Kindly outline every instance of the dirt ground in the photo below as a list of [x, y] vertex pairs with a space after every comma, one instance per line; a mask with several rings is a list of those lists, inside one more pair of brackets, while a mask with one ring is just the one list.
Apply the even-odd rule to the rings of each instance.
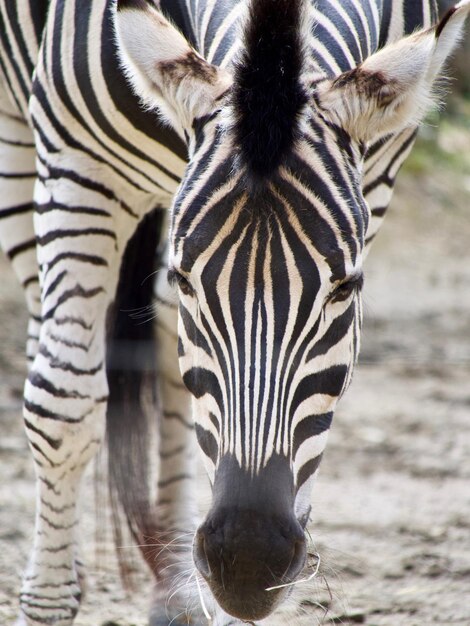
[[[393, 207], [367, 263], [362, 357], [352, 385], [337, 412], [327, 451], [314, 492], [311, 536], [322, 556], [321, 576], [296, 589], [297, 608], [292, 601], [279, 615], [264, 621], [271, 626], [289, 623], [295, 626], [336, 623], [375, 626], [470, 626], [470, 138], [469, 115], [466, 125], [442, 127], [438, 143], [423, 142], [400, 180]], [[4, 259], [0, 261], [0, 626], [10, 626], [14, 622], [20, 576], [26, 560], [32, 536], [34, 500], [33, 470], [20, 419], [21, 391], [24, 372], [23, 346], [26, 323], [21, 293]], [[85, 555], [90, 575], [89, 591], [76, 622], [77, 626], [144, 626], [151, 587], [150, 576], [142, 569], [137, 572], [137, 591], [125, 594], [120, 585], [109, 531], [105, 542], [95, 543], [94, 495], [91, 470], [84, 487], [83, 520]]]

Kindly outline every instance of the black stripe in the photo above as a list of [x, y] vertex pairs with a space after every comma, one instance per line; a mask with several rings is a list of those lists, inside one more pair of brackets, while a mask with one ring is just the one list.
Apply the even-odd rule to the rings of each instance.
[[19, 2], [7, 2], [5, 7], [9, 18], [10, 25], [12, 26], [19, 54], [25, 66], [26, 74], [24, 77], [24, 82], [28, 87], [25, 94], [28, 99], [30, 91], [31, 79], [34, 69], [34, 65], [38, 59], [31, 59], [28, 50], [24, 37], [24, 32], [21, 25], [22, 16], [18, 14]]
[[[88, 189], [102, 195], [108, 199], [114, 201], [126, 212], [133, 217], [137, 218], [138, 214], [133, 211], [122, 199], [118, 198], [114, 192], [108, 187], [102, 183], [82, 175], [74, 170], [69, 170], [53, 166], [43, 161], [44, 166], [48, 169], [47, 180], [52, 180], [67, 179], [75, 183], [82, 188]], [[60, 209], [63, 205], [50, 202], [46, 204], [46, 208], [54, 209], [52, 208]], [[39, 174], [38, 179], [44, 181], [44, 177]], [[66, 205], [64, 210], [67, 210]]]
[[[39, 481], [43, 483], [46, 487], [46, 488], [57, 496], [60, 496], [61, 494], [60, 490], [57, 489], [57, 484], [53, 483], [47, 479], [43, 476], [39, 475], [38, 477]], [[26, 575], [25, 579], [29, 578]], [[68, 583], [63, 583], [66, 584]]]
[[7, 256], [11, 261], [17, 256], [36, 247], [36, 239], [30, 239], [6, 251]]
[[[13, 46], [11, 41], [7, 36], [2, 36], [2, 43], [6, 50], [6, 54], [12, 70], [18, 83], [19, 89], [21, 90], [24, 101], [28, 102], [30, 91], [30, 81], [31, 75], [27, 77], [27, 83], [20, 68], [20, 64], [18, 60], [18, 55], [13, 52]], [[14, 25], [18, 23], [18, 18], [16, 14], [17, 7], [15, 2], [6, 2], [4, 8], [8, 22]], [[0, 12], [0, 33], [4, 33], [8, 32], [5, 24], [3, 20], [3, 12]], [[21, 49], [21, 43], [18, 39], [19, 33], [19, 29], [15, 29], [15, 34], [17, 43]], [[30, 65], [32, 74], [32, 67], [26, 54], [24, 60], [26, 65]], [[15, 95], [15, 99], [18, 104], [18, 110], [24, 112], [19, 104], [19, 100]], [[9, 79], [10, 91], [14, 96], [16, 89], [11, 89], [12, 85]], [[10, 75], [3, 67], [5, 77]]]
[[98, 287], [91, 289], [85, 289], [79, 285], [76, 286], [62, 293], [58, 299], [55, 305], [45, 313], [44, 313], [42, 318], [44, 321], [52, 318], [59, 307], [63, 304], [72, 298], [76, 298], [90, 299], [101, 293], [105, 293], [105, 289], [102, 287]]
[[176, 475], [169, 478], [165, 480], [159, 480], [158, 482], [158, 486], [159, 488], [163, 488], [167, 487], [176, 482], [183, 480], [188, 480], [193, 479], [193, 476], [189, 474], [185, 473], [181, 473], [181, 474]]
[[58, 450], [61, 446], [64, 440], [60, 439], [52, 438], [43, 431], [34, 425], [26, 418], [24, 418], [24, 422], [26, 429], [27, 429], [39, 435], [43, 439], [47, 442], [47, 444], [55, 450]]
[[407, 0], [403, 2], [403, 12], [405, 25], [405, 34], [410, 34], [419, 28], [423, 26], [424, 20], [424, 16], [423, 12], [424, 6], [423, 0]]
[[96, 266], [101, 266], [108, 267], [108, 261], [104, 258], [96, 255], [92, 255], [83, 253], [71, 252], [63, 252], [54, 257], [47, 265], [48, 272], [58, 263], [65, 260], [66, 261], [71, 260], [79, 262]]
[[[326, 4], [324, 9], [328, 16], [341, 34], [343, 40], [346, 44], [349, 51], [358, 65], [364, 59], [364, 49], [361, 50], [360, 45], [364, 46], [364, 36], [362, 39], [358, 35], [359, 44], [342, 15], [336, 8], [334, 5]], [[350, 16], [353, 21], [355, 16]]]
[[68, 270], [62, 270], [64, 271], [60, 272], [49, 286], [45, 292], [42, 299], [46, 299], [50, 294], [52, 294], [62, 281], [68, 274]]
[[[215, 188], [219, 186], [221, 181], [229, 181], [233, 178], [234, 164], [233, 159], [227, 159], [222, 162], [205, 181], [197, 196], [185, 210], [180, 219], [176, 236], [181, 238], [184, 247], [186, 248], [185, 235], [193, 231], [193, 223], [198, 217], [202, 208], [213, 194]], [[213, 241], [220, 232], [226, 222], [231, 216], [226, 206], [234, 206], [239, 201], [241, 193], [239, 189], [235, 189], [228, 192], [226, 196], [213, 205], [199, 223], [197, 229], [200, 233], [204, 233], [204, 237]], [[188, 272], [191, 270], [191, 259], [200, 252], [204, 251], [204, 243], [201, 241], [201, 245], [190, 254], [183, 254], [181, 270]], [[190, 187], [183, 187], [179, 194], [172, 213], [177, 215], [186, 193], [190, 191]], [[194, 248], [198, 237], [191, 237], [192, 241], [187, 243]], [[192, 183], [197, 182], [193, 179]]]
[[[0, 142], [1, 144], [10, 145], [21, 148], [30, 148], [34, 149], [36, 145], [32, 142], [26, 142], [18, 140], [14, 140], [8, 139], [4, 137], [0, 137]], [[3, 113], [2, 111], [2, 115], [6, 115]]]
[[190, 392], [198, 399], [207, 393], [213, 397], [221, 412], [223, 411], [223, 403], [222, 394], [218, 380], [214, 373], [206, 369], [198, 367], [193, 367], [183, 375], [183, 381]]
[[52, 333], [49, 333], [49, 338], [53, 341], [61, 344], [66, 346], [70, 348], [75, 348], [85, 351], [83, 352], [88, 352], [89, 348], [90, 348], [91, 342], [89, 344], [85, 344], [81, 342], [76, 342], [63, 337], [61, 337]]
[[0, 178], [9, 179], [20, 179], [35, 178], [37, 174], [36, 174], [35, 170], [34, 172], [0, 172]]
[[81, 416], [77, 418], [73, 418], [62, 414], [56, 413], [42, 406], [35, 403], [29, 401], [25, 398], [24, 404], [25, 408], [30, 412], [40, 417], [45, 418], [56, 421], [61, 421], [67, 423], [71, 423], [76, 424], [81, 422], [86, 416]]
[[[44, 520], [49, 526], [57, 530], [69, 530], [76, 527], [78, 524], [78, 520], [76, 520], [70, 524], [56, 524], [42, 514], [40, 514], [40, 518]], [[56, 569], [61, 569], [68, 570], [70, 566], [67, 562], [67, 564], [63, 564], [56, 565], [48, 564], [47, 568]]]
[[75, 367], [72, 363], [59, 360], [58, 358], [54, 356], [48, 351], [47, 347], [40, 343], [38, 350], [40, 354], [49, 360], [49, 366], [52, 368], [59, 369], [63, 371], [67, 371], [72, 373], [78, 376], [93, 376], [101, 370], [103, 369], [103, 364], [101, 361], [97, 366], [90, 368], [86, 369], [80, 368]]
[[394, 138], [394, 135], [389, 134], [379, 139], [367, 147], [367, 150], [364, 158], [367, 166], [365, 170], [364, 174], [367, 174], [370, 170], [376, 163], [370, 164], [371, 158], [376, 155], [383, 146], [390, 140]]
[[345, 336], [348, 332], [354, 319], [355, 313], [355, 304], [354, 300], [343, 313], [334, 319], [324, 334], [315, 344], [308, 353], [306, 359], [308, 361], [314, 358], [325, 354]]
[[70, 324], [71, 325], [78, 325], [84, 329], [88, 331], [92, 330], [94, 324], [88, 324], [82, 319], [76, 317], [70, 316], [66, 316], [61, 318], [56, 318], [54, 321], [57, 326]]
[[216, 464], [218, 455], [218, 446], [217, 442], [215, 438], [211, 432], [205, 429], [196, 423], [195, 426], [196, 433], [199, 444], [203, 452], [207, 457], [211, 459], [214, 464]]
[[[40, 454], [43, 459], [45, 459], [50, 467], [55, 467], [56, 465], [47, 455], [43, 449], [36, 443], [30, 440], [29, 439], [29, 444], [31, 448], [35, 450]], [[37, 458], [35, 456], [36, 462], [40, 467], [44, 467], [43, 463], [40, 463]]]
[[[51, 547], [45, 546], [40, 546], [40, 552], [45, 552], [49, 553], [56, 554], [63, 551], [68, 549], [73, 543], [66, 543], [58, 546]], [[46, 501], [41, 497], [41, 502], [45, 507], [50, 509], [53, 513], [61, 513], [68, 509], [76, 506], [74, 505], [67, 505], [63, 507], [55, 507]], [[31, 597], [34, 597], [42, 599], [51, 599], [57, 600], [56, 596], [52, 597], [42, 593], [40, 594], [36, 594], [29, 592], [26, 594]]]
[[26, 203], [24, 204], [18, 205], [10, 207], [4, 209], [0, 209], [0, 219], [2, 219], [30, 212], [32, 212], [34, 207], [33, 203]]
[[[168, 459], [178, 455], [186, 452], [186, 447], [183, 443], [183, 445], [180, 445], [173, 449], [168, 451], [161, 450], [159, 451], [159, 455], [160, 459]], [[159, 499], [159, 503], [161, 504], [163, 500]]]
[[193, 320], [185, 306], [180, 301], [179, 307], [180, 315], [187, 335], [189, 340], [193, 345], [202, 349], [208, 356], [212, 356], [212, 352], [206, 339]]
[[[347, 58], [341, 46], [341, 42], [337, 42], [330, 32], [320, 23], [315, 23], [315, 35], [325, 46], [328, 51], [332, 53], [332, 55], [339, 67], [341, 72], [343, 72], [351, 69], [351, 63]], [[361, 43], [366, 40], [360, 39]]]
[[316, 436], [330, 429], [333, 417], [333, 412], [323, 414], [310, 415], [302, 419], [295, 427], [292, 438], [292, 452], [294, 459], [300, 446], [311, 437]]
[[[323, 180], [298, 154], [293, 154], [289, 162], [289, 168], [298, 181], [298, 187], [308, 189], [310, 195], [319, 197], [329, 212], [332, 219], [336, 224], [341, 234], [341, 240], [338, 240], [336, 234], [326, 221], [317, 210], [306, 210], [302, 212], [302, 225], [313, 246], [319, 251], [334, 270], [339, 266], [344, 267], [344, 259], [343, 246], [347, 245], [354, 260], [357, 253], [356, 237], [344, 212], [345, 206], [338, 205], [338, 202], [332, 192], [329, 180]], [[281, 184], [282, 193], [292, 207], [301, 207], [307, 205], [306, 199], [296, 186], [285, 179]], [[328, 169], [337, 170], [337, 164], [332, 160], [326, 163]]]
[[[113, 216], [108, 210], [82, 206], [70, 206], [61, 204], [59, 205], [52, 200], [50, 201], [36, 206], [36, 213], [41, 215], [52, 210], [75, 214], [79, 214], [99, 216], [105, 217], [107, 218]], [[79, 184], [77, 180], [73, 181]]]
[[42, 38], [43, 30], [46, 20], [49, 3], [49, 0], [29, 0], [30, 10], [32, 21], [33, 26], [35, 30], [36, 40], [38, 42], [40, 42]]
[[317, 470], [322, 458], [322, 453], [316, 457], [306, 462], [297, 473], [296, 484], [297, 492], [302, 486], [315, 472]]
[[176, 420], [178, 421], [184, 426], [189, 429], [193, 429], [194, 427], [193, 423], [186, 420], [184, 416], [180, 413], [175, 411], [163, 411], [163, 415], [164, 419]]
[[39, 277], [37, 275], [33, 275], [21, 281], [21, 283], [24, 289], [27, 289], [31, 284], [40, 282], [39, 281]]
[[339, 397], [342, 391], [348, 372], [348, 368], [344, 365], [335, 365], [310, 375], [302, 379], [295, 392], [290, 407], [290, 415], [293, 416], [296, 410], [301, 403], [306, 400], [317, 394], [322, 394], [329, 395], [333, 397]]
[[102, 236], [112, 238], [110, 239], [116, 240], [116, 235], [112, 230], [101, 228], [85, 228], [81, 229], [57, 229], [47, 232], [45, 235], [37, 237], [37, 243], [42, 246], [45, 246], [58, 239], [62, 240], [69, 237], [71, 238], [93, 236]]
[[388, 163], [387, 169], [380, 176], [364, 187], [363, 192], [365, 197], [366, 196], [382, 184], [384, 184], [391, 188], [395, 181], [395, 176], [390, 176], [390, 172], [399, 158], [407, 151], [416, 139], [417, 129], [399, 148], [392, 159]]
[[383, 0], [382, 2], [381, 25], [380, 29], [379, 48], [382, 48], [387, 43], [389, 32], [390, 26], [390, 22], [392, 10], [392, 0]]
[[50, 381], [46, 379], [37, 371], [31, 371], [28, 376], [28, 380], [31, 385], [37, 388], [45, 391], [49, 394], [55, 396], [53, 397], [62, 398], [91, 399], [91, 395], [85, 395], [81, 394], [77, 391], [70, 391], [57, 387]]

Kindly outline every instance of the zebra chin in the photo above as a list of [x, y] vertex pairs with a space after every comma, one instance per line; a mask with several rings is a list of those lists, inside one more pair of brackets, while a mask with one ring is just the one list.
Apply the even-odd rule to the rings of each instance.
[[243, 621], [261, 620], [270, 615], [288, 593], [285, 588], [275, 588], [295, 581], [304, 568], [306, 560], [306, 542], [304, 534], [304, 523], [297, 519], [294, 512], [295, 493], [293, 476], [288, 460], [280, 456], [273, 456], [266, 466], [256, 475], [242, 468], [232, 456], [226, 456], [219, 463], [215, 476], [212, 507], [205, 520], [196, 533], [193, 548], [193, 554], [196, 567], [207, 583], [216, 601], [225, 612]]

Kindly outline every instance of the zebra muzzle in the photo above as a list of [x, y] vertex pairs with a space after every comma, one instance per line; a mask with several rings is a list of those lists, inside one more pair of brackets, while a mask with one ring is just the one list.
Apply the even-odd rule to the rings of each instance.
[[223, 610], [237, 618], [248, 622], [263, 619], [271, 613], [288, 592], [283, 586], [296, 580], [304, 568], [306, 557], [306, 544], [303, 528], [295, 516], [288, 477], [285, 477], [285, 489], [278, 488], [284, 486], [280, 475], [284, 473], [283, 463], [271, 467], [269, 472], [255, 479], [247, 477], [237, 464], [226, 464], [215, 481], [213, 506], [205, 521], [198, 529], [193, 546], [193, 556], [196, 567], [208, 584], [215, 598]]
[[228, 511], [220, 517], [209, 519], [197, 531], [193, 550], [195, 565], [208, 584], [219, 605], [228, 613], [239, 619], [249, 621], [262, 619], [268, 616], [286, 595], [285, 590], [272, 588], [294, 581], [303, 569], [306, 557], [306, 544], [301, 527], [295, 519], [287, 521], [274, 520], [267, 516], [250, 511]]

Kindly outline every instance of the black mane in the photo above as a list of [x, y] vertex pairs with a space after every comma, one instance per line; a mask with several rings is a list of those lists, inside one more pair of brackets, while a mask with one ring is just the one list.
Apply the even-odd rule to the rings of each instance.
[[244, 36], [244, 50], [235, 72], [234, 96], [235, 136], [244, 163], [255, 177], [264, 178], [281, 165], [296, 137], [299, 115], [308, 100], [300, 79], [304, 61], [301, 23], [304, 0], [252, 0], [249, 17]]

